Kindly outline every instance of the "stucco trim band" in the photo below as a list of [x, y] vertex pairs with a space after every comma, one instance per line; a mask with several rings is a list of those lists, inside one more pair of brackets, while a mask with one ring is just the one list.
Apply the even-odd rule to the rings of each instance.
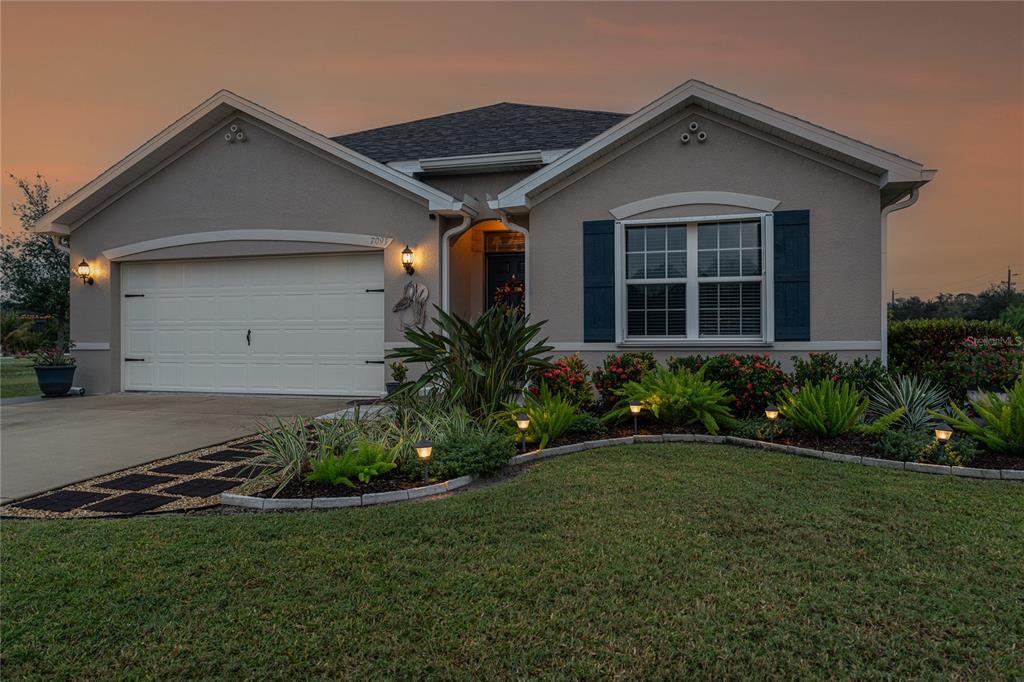
[[214, 231], [184, 234], [143, 241], [117, 247], [103, 251], [104, 257], [112, 261], [140, 253], [172, 247], [217, 242], [242, 241], [283, 241], [337, 244], [384, 249], [394, 240], [390, 237], [322, 231], [271, 229], [243, 229]]
[[620, 220], [649, 211], [672, 207], [692, 205], [720, 205], [740, 207], [761, 211], [772, 211], [780, 205], [781, 201], [769, 198], [731, 192], [713, 191], [696, 191], [665, 194], [647, 198], [625, 204], [609, 211], [616, 219]]

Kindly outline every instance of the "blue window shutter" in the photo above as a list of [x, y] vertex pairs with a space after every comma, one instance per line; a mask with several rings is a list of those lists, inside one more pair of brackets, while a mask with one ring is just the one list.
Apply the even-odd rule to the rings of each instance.
[[774, 212], [774, 279], [775, 341], [810, 341], [810, 293], [809, 210], [789, 210]]
[[584, 342], [600, 342], [615, 341], [615, 325], [614, 220], [601, 220], [599, 221], [584, 221], [583, 232]]

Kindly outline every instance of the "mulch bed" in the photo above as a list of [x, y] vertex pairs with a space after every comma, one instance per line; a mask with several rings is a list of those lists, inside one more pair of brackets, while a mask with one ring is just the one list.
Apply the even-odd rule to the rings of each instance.
[[[355, 481], [357, 487], [349, 488], [343, 485], [333, 486], [328, 484], [311, 482], [302, 480], [289, 483], [276, 497], [281, 498], [347, 497], [356, 497], [366, 494], [404, 490], [432, 484], [438, 482], [432, 479], [426, 482], [420, 478], [410, 479], [399, 474], [396, 469], [376, 478], [367, 483]], [[271, 497], [273, 492], [273, 488], [255, 494], [260, 497]]]

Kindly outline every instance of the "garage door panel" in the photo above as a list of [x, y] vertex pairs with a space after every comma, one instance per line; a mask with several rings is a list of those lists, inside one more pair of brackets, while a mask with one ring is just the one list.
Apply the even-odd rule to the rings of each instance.
[[[122, 314], [124, 355], [145, 357], [145, 363], [124, 363], [125, 390], [175, 390], [216, 392], [307, 393], [367, 395], [383, 392], [384, 368], [379, 364], [367, 365], [365, 361], [383, 358], [383, 294], [364, 291], [383, 287], [383, 261], [380, 253], [305, 257], [124, 264], [121, 276], [125, 292], [145, 295], [123, 300]], [[246, 345], [246, 332], [251, 330], [251, 345]]]

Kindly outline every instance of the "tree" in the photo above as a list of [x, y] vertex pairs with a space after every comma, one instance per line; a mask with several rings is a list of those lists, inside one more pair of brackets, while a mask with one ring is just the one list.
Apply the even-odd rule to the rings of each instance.
[[4, 305], [20, 311], [52, 316], [56, 327], [58, 348], [67, 349], [67, 328], [70, 309], [69, 291], [70, 283], [69, 252], [55, 244], [52, 237], [31, 232], [30, 228], [61, 199], [51, 196], [51, 187], [42, 175], [37, 174], [32, 181], [11, 175], [23, 196], [21, 201], [11, 203], [23, 229], [21, 233], [3, 236], [0, 246], [0, 267], [3, 275], [2, 298]]

